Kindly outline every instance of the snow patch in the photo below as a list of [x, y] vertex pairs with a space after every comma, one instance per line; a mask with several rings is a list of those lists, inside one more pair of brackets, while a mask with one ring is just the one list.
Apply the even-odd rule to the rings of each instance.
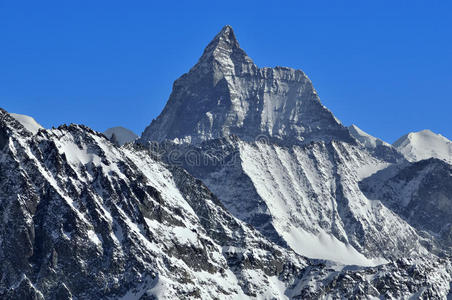
[[198, 240], [197, 237], [196, 233], [185, 227], [181, 227], [180, 226], [172, 228], [172, 232], [173, 236], [177, 239], [179, 243], [186, 245], [196, 245]]
[[88, 230], [87, 234], [89, 239], [95, 244], [98, 246], [101, 246], [102, 244], [101, 238], [96, 232], [92, 230]]
[[359, 180], [369, 177], [379, 171], [382, 170], [391, 165], [390, 163], [382, 162], [375, 162], [374, 164], [370, 164], [364, 165], [361, 167], [357, 169], [357, 175]]
[[374, 266], [386, 263], [388, 262], [381, 258], [373, 259], [369, 259], [359, 252], [353, 247], [351, 245], [347, 245], [340, 241], [335, 237], [327, 233], [320, 229], [318, 234], [309, 233], [301, 228], [293, 228], [288, 232], [283, 232], [282, 234], [285, 239], [293, 250], [301, 255], [303, 255], [311, 258], [331, 260], [337, 262], [350, 265], [369, 266]]

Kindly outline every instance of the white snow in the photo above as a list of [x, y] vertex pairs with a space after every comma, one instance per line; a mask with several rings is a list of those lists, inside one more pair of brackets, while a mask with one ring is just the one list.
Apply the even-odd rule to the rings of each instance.
[[20, 114], [13, 113], [9, 113], [12, 117], [22, 124], [25, 128], [26, 129], [34, 134], [36, 134], [39, 130], [40, 129], [44, 129], [40, 124], [35, 121], [35, 119], [29, 116]]
[[290, 232], [281, 233], [292, 249], [301, 255], [303, 255], [311, 258], [324, 259], [330, 260], [345, 264], [365, 266], [375, 266], [388, 262], [383, 259], [368, 259], [349, 244], [347, 245], [340, 241], [332, 235], [320, 229], [318, 234], [310, 233], [300, 228], [292, 228]]
[[95, 245], [100, 246], [102, 245], [101, 238], [94, 230], [88, 230], [87, 234], [89, 239], [95, 244]]
[[[359, 148], [341, 143], [332, 143], [333, 149], [328, 149], [326, 144], [318, 144], [307, 148], [299, 147], [285, 148], [273, 145], [240, 143], [240, 155], [243, 171], [248, 175], [272, 218], [272, 225], [295, 252], [313, 258], [333, 260], [340, 263], [367, 266], [377, 265], [386, 262], [382, 259], [371, 259], [377, 255], [367, 257], [356, 248], [352, 247], [349, 241], [354, 240], [353, 230], [344, 218], [342, 211], [350, 211], [361, 225], [369, 232], [378, 232], [384, 236], [393, 236], [394, 232], [410, 234], [410, 226], [400, 223], [397, 216], [381, 206], [380, 202], [367, 199], [358, 186], [360, 180], [386, 167], [387, 163], [371, 157]], [[337, 176], [340, 176], [344, 196], [349, 202], [337, 201], [335, 194], [337, 189]], [[389, 224], [398, 224], [398, 228], [391, 226], [384, 227], [383, 232], [372, 225], [380, 221], [383, 216]], [[234, 214], [243, 219], [249, 212], [236, 210]], [[338, 157], [332, 161], [333, 150]], [[335, 160], [341, 161], [340, 165], [335, 165]]]
[[63, 153], [65, 153], [66, 157], [70, 163], [76, 165], [80, 163], [84, 165], [92, 161], [96, 165], [100, 164], [100, 158], [93, 153], [88, 153], [86, 148], [81, 149], [70, 140], [67, 140], [63, 142], [56, 142], [57, 147], [61, 149]]
[[418, 161], [431, 158], [438, 158], [452, 164], [452, 142], [440, 134], [436, 134], [429, 130], [421, 130], [423, 131], [409, 133], [396, 141], [393, 146], [404, 155], [406, 159], [412, 162]]
[[196, 215], [191, 206], [186, 201], [178, 189], [176, 184], [170, 171], [162, 165], [163, 164], [150, 158], [150, 156], [145, 153], [141, 153], [137, 151], [131, 150], [123, 147], [122, 149], [127, 156], [129, 158], [134, 162], [147, 178], [150, 184], [159, 190], [164, 192], [162, 196], [166, 202], [182, 209], [189, 215], [195, 216]]
[[104, 135], [109, 139], [111, 138], [113, 134], [114, 134], [120, 146], [133, 141], [137, 139], [138, 137], [135, 133], [130, 130], [123, 127], [115, 127], [107, 129], [104, 133]]
[[[20, 145], [24, 150], [29, 159], [33, 160], [36, 164], [37, 167], [41, 174], [45, 177], [48, 182], [56, 191], [76, 213], [81, 220], [86, 223], [90, 223], [86, 219], [84, 215], [78, 210], [77, 205], [73, 200], [73, 199], [68, 196], [59, 186], [56, 179], [54, 178], [54, 174], [49, 171], [45, 167], [34, 155], [26, 145], [23, 145], [24, 141], [19, 140]], [[15, 154], [16, 152], [14, 145], [11, 145], [11, 149]]]
[[382, 162], [373, 162], [375, 163], [366, 164], [362, 166], [357, 169], [357, 175], [359, 180], [366, 178], [387, 167], [390, 166], [390, 163]]
[[175, 239], [176, 238], [181, 244], [190, 245], [196, 245], [198, 240], [196, 233], [185, 227], [183, 227], [177, 226], [172, 229], [172, 233]]

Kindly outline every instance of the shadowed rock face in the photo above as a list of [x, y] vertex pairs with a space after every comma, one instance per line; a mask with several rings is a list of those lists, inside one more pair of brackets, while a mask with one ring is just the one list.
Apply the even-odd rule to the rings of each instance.
[[8, 141], [8, 136], [6, 130], [6, 128], [0, 128], [0, 150], [4, 148], [6, 145]]
[[162, 113], [143, 133], [142, 141], [156, 141], [171, 140], [195, 143], [231, 135], [236, 135], [243, 140], [255, 140], [258, 135], [264, 135], [271, 138], [299, 143], [317, 140], [351, 140], [348, 132], [320, 102], [319, 98], [309, 79], [302, 71], [284, 67], [266, 68], [258, 68], [240, 47], [231, 28], [226, 25], [207, 47], [196, 65], [187, 73], [175, 81], [172, 93]]
[[396, 166], [382, 171], [366, 179], [360, 183], [361, 188], [370, 199], [380, 199], [389, 207], [399, 214], [413, 226], [419, 230], [431, 233], [442, 243], [449, 247], [452, 247], [452, 166], [439, 159], [430, 159], [412, 163], [408, 163], [403, 166]]

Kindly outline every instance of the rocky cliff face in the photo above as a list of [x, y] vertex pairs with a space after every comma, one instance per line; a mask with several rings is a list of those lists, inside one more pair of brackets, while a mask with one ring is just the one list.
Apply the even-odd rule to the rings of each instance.
[[311, 141], [336, 139], [351, 140], [348, 132], [320, 102], [319, 98], [309, 78], [301, 71], [284, 67], [268, 68], [258, 68], [239, 46], [231, 27], [225, 26], [207, 47], [196, 65], [174, 83], [173, 90], [167, 104], [160, 116], [143, 132], [142, 139], [155, 141], [172, 140], [176, 142], [186, 142], [195, 143], [236, 134], [243, 140], [252, 141], [262, 134], [278, 141], [307, 143]]

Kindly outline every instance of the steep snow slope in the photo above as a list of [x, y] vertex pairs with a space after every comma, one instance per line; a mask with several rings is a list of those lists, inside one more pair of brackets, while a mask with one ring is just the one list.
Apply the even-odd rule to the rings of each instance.
[[315, 143], [308, 145], [288, 147], [260, 142], [252, 143], [241, 141], [237, 139], [226, 139], [207, 142], [199, 146], [188, 145], [166, 144], [159, 149], [169, 163], [184, 166], [189, 172], [203, 181], [233, 215], [255, 227], [266, 236], [280, 245], [287, 246], [304, 255], [315, 258], [331, 259], [346, 264], [373, 265], [384, 262], [384, 258], [397, 257], [407, 255], [422, 255], [427, 252], [421, 244], [422, 240], [413, 228], [380, 202], [368, 199], [360, 190], [359, 181], [390, 165], [390, 163], [374, 157], [362, 147], [341, 142]]
[[130, 130], [123, 127], [115, 127], [107, 129], [104, 133], [104, 135], [113, 142], [118, 144], [120, 146], [133, 141], [137, 139], [138, 137], [135, 133]]
[[[397, 217], [378, 202], [370, 202], [359, 191], [357, 180], [369, 173], [384, 167], [388, 164], [368, 157], [360, 157], [361, 153], [357, 149], [346, 144], [335, 143], [329, 144], [317, 144], [307, 147], [295, 147], [286, 149], [273, 145], [261, 144], [251, 145], [243, 142], [240, 150], [243, 170], [251, 179], [259, 195], [266, 204], [272, 217], [272, 224], [294, 250], [310, 257], [336, 260], [346, 264], [372, 265], [384, 262], [381, 256], [390, 255], [391, 247], [399, 242], [395, 241], [400, 238], [408, 245], [416, 234], [405, 224], [398, 224]], [[377, 244], [386, 243], [386, 252], [382, 246], [379, 253], [368, 249], [378, 246], [363, 241], [359, 235], [371, 235]], [[388, 223], [394, 222], [398, 227], [375, 229], [379, 219], [384, 219]], [[391, 241], [385, 236], [393, 236], [391, 230], [398, 230], [401, 234]], [[358, 252], [355, 247], [368, 256], [376, 259], [366, 259], [364, 255]], [[358, 226], [364, 232], [354, 232]]]
[[424, 130], [422, 131], [410, 133], [397, 140], [393, 145], [400, 152], [410, 161], [417, 161], [430, 158], [438, 158], [452, 164], [452, 142], [443, 136], [435, 133], [429, 130]]
[[367, 151], [371, 152], [372, 156], [381, 160], [386, 161], [392, 163], [396, 163], [403, 162], [405, 159], [403, 155], [396, 149], [391, 145], [377, 138], [370, 135], [359, 128], [355, 124], [348, 127], [350, 135], [361, 145], [367, 149]]
[[10, 113], [10, 115], [22, 124], [26, 129], [34, 134], [36, 134], [37, 133], [39, 129], [43, 129], [43, 128], [40, 124], [35, 121], [35, 119], [29, 116], [20, 114]]

